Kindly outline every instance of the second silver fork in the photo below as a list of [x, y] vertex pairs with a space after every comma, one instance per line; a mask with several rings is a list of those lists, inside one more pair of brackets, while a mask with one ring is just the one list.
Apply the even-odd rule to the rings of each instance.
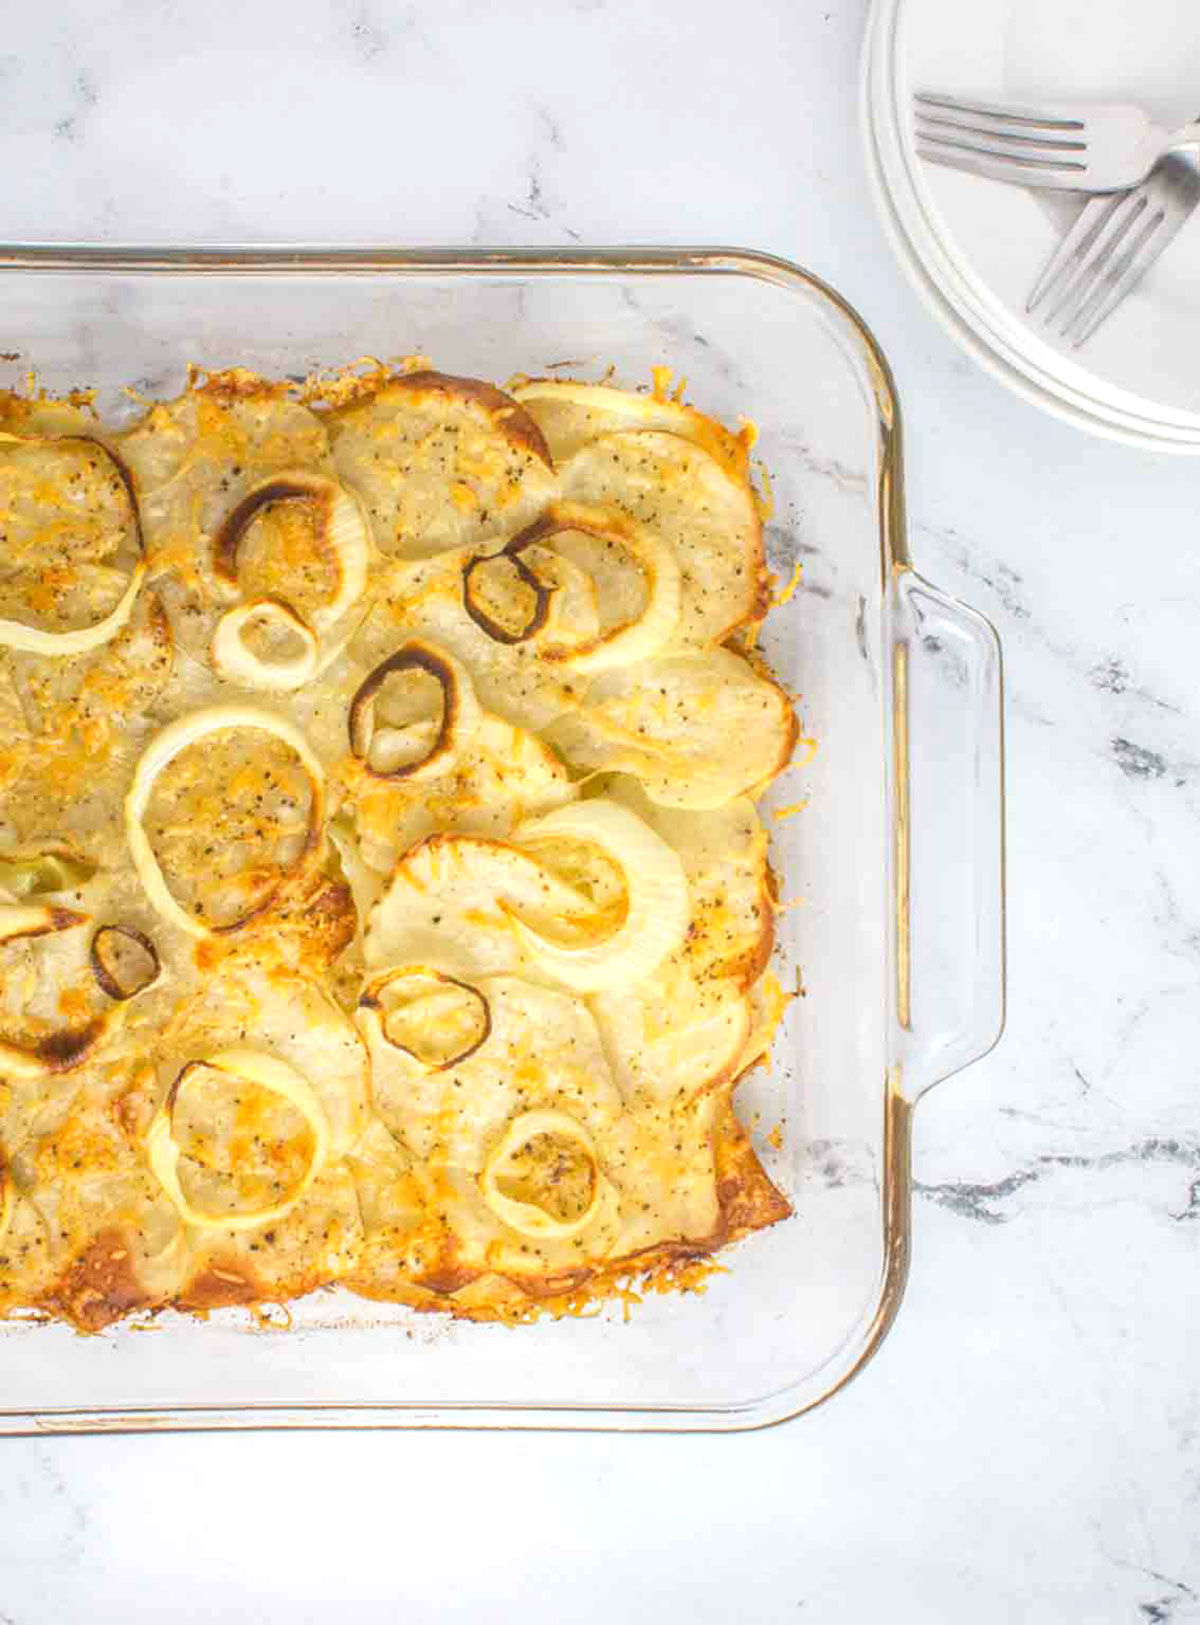
[[1144, 182], [1126, 192], [1095, 197], [1087, 204], [1037, 280], [1025, 307], [1030, 314], [1042, 308], [1045, 322], [1076, 347], [1085, 342], [1128, 295], [1178, 233], [1200, 201], [1200, 141], [1190, 139], [1173, 144], [1155, 164]]

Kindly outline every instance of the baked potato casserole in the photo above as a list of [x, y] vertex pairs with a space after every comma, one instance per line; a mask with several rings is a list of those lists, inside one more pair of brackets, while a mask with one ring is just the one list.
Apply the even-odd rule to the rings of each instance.
[[418, 367], [363, 367], [300, 384], [233, 372], [194, 376], [178, 399], [144, 402], [131, 426], [108, 427], [84, 397], [0, 396], [0, 1315], [33, 1312], [96, 1331], [133, 1312], [277, 1303], [324, 1286], [476, 1318], [517, 1319], [590, 1305], [635, 1278], [687, 1286], [720, 1246], [789, 1214], [732, 1110], [737, 1081], [766, 1055], [785, 1001], [770, 967], [776, 901], [757, 798], [793, 756], [796, 713], [753, 646], [768, 603], [760, 504], [749, 475], [749, 440], [665, 394], [533, 378], [500, 388]]

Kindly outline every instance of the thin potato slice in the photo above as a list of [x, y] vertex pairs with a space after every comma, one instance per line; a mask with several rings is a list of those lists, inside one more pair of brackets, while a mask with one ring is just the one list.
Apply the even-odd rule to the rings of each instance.
[[712, 418], [683, 403], [656, 392], [633, 392], [606, 385], [587, 384], [565, 379], [538, 378], [513, 387], [512, 394], [541, 428], [556, 464], [563, 465], [584, 446], [614, 431], [631, 430], [665, 432], [694, 442], [723, 465], [734, 480], [743, 482], [748, 476], [748, 451], [753, 430], [732, 434]]
[[674, 552], [680, 571], [679, 617], [667, 651], [705, 650], [720, 643], [739, 627], [760, 617], [767, 602], [761, 518], [748, 482], [731, 477], [729, 469], [699, 445], [678, 435], [645, 430], [629, 430], [608, 434], [581, 447], [562, 468], [563, 495], [567, 500], [602, 507], [614, 507], [658, 535]]
[[401, 855], [425, 836], [438, 832], [459, 832], [507, 838], [523, 820], [574, 800], [578, 794], [562, 761], [537, 736], [484, 712], [469, 744], [462, 749], [440, 777], [386, 780], [366, 772], [354, 758], [343, 763], [341, 771], [347, 811], [354, 818], [357, 856], [381, 875], [389, 876]]
[[789, 698], [779, 686], [758, 674], [743, 657], [723, 648], [700, 654], [674, 656], [602, 673], [591, 682], [579, 710], [556, 720], [546, 734], [578, 772], [617, 771], [637, 778], [652, 801], [670, 807], [713, 810], [740, 796], [759, 793], [789, 764], [799, 727]]
[[332, 412], [330, 424], [334, 455], [341, 477], [361, 496], [371, 520], [378, 548], [389, 557], [418, 558], [521, 530], [557, 492], [557, 480], [542, 435], [527, 413], [510, 396], [478, 380], [421, 370], [389, 379], [366, 399]]

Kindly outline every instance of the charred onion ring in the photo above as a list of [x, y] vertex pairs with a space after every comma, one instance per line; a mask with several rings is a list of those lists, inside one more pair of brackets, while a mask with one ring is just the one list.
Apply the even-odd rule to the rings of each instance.
[[523, 547], [551, 541], [558, 532], [580, 531], [610, 544], [615, 541], [639, 569], [645, 581], [646, 603], [638, 615], [578, 645], [541, 648], [541, 655], [585, 674], [617, 665], [632, 664], [656, 656], [673, 634], [679, 618], [681, 572], [673, 549], [652, 531], [635, 524], [620, 513], [569, 503], [559, 503], [515, 540]]
[[[360, 1027], [367, 1029], [368, 1035], [377, 1035], [381, 1041], [409, 1056], [427, 1072], [444, 1071], [461, 1063], [477, 1052], [490, 1036], [492, 1023], [489, 1003], [481, 991], [473, 985], [424, 965], [410, 965], [390, 968], [374, 978], [365, 986], [358, 1002], [357, 1017]], [[428, 1060], [411, 1047], [399, 1042], [389, 1031], [389, 1014], [383, 998], [387, 988], [399, 979], [420, 979], [463, 991], [478, 1003], [478, 1036], [456, 1053], [438, 1063]]]
[[302, 503], [314, 507], [320, 523], [320, 542], [334, 557], [339, 583], [333, 599], [312, 614], [315, 629], [319, 632], [332, 625], [357, 601], [365, 588], [370, 551], [368, 526], [356, 498], [335, 480], [302, 469], [275, 474], [245, 495], [224, 519], [214, 539], [213, 565], [215, 573], [230, 585], [238, 585], [238, 553], [244, 535], [259, 514], [281, 503]]
[[[542, 630], [546, 622], [555, 588], [545, 586], [520, 556], [524, 548], [542, 540], [539, 522], [514, 538], [497, 553], [475, 556], [463, 567], [462, 578], [463, 605], [468, 616], [490, 638], [505, 645], [514, 646], [529, 640]], [[519, 632], [513, 633], [501, 626], [472, 601], [471, 576], [481, 566], [506, 558], [511, 562], [521, 580], [531, 589], [535, 596], [534, 608], [527, 623]]]
[[[423, 640], [411, 639], [378, 665], [360, 685], [351, 702], [347, 721], [351, 751], [373, 777], [389, 781], [435, 777], [445, 772], [453, 764], [461, 748], [477, 728], [481, 713], [468, 672], [453, 656]], [[436, 737], [426, 756], [388, 771], [374, 768], [369, 761], [374, 728], [375, 697], [388, 677], [407, 670], [421, 670], [436, 679], [443, 693], [442, 720]]]
[[[97, 983], [109, 998], [121, 1002], [133, 998], [156, 984], [162, 974], [160, 958], [153, 942], [147, 935], [134, 927], [112, 924], [98, 927], [89, 946], [89, 959]], [[135, 985], [125, 987], [119, 979], [119, 970], [114, 958], [118, 938], [128, 939], [147, 955], [151, 963], [149, 974]]]

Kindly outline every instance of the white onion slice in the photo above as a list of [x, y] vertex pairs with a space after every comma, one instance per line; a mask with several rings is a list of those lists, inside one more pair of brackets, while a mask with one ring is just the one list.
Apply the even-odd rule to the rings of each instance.
[[[147, 569], [145, 558], [140, 556], [120, 600], [110, 613], [92, 626], [61, 632], [51, 632], [6, 619], [0, 619], [0, 644], [24, 651], [53, 656], [68, 656], [86, 652], [111, 640], [129, 620]], [[139, 509], [132, 475], [124, 461], [100, 441], [84, 434], [59, 437], [48, 437], [46, 444], [81, 444], [102, 453], [113, 466], [128, 497], [139, 555], [145, 554]], [[5, 434], [0, 438], [9, 443], [33, 443], [21, 436]]]
[[[459, 1064], [477, 1052], [490, 1036], [492, 1024], [489, 1002], [478, 987], [425, 965], [395, 966], [373, 978], [362, 990], [355, 1018], [369, 1041], [388, 1045], [409, 1056], [415, 1064], [428, 1073], [443, 1071]], [[414, 1046], [400, 1042], [390, 1027], [391, 1013], [387, 1003], [389, 991], [406, 982], [410, 984], [409, 1008], [425, 1000], [436, 1001], [452, 991], [456, 995], [465, 995], [474, 1008], [475, 1033], [446, 1057], [435, 1061], [422, 1056]]]
[[82, 653], [108, 642], [122, 629], [129, 620], [147, 568], [145, 561], [139, 561], [132, 572], [127, 587], [113, 610], [99, 622], [87, 627], [57, 633], [0, 618], [0, 644], [23, 651], [54, 656], [67, 656]]
[[[305, 1194], [327, 1159], [330, 1143], [329, 1127], [321, 1104], [310, 1082], [289, 1064], [273, 1056], [247, 1048], [228, 1048], [202, 1061], [188, 1063], [177, 1076], [145, 1139], [148, 1164], [185, 1222], [199, 1228], [240, 1231], [255, 1229], [286, 1215]], [[306, 1172], [294, 1190], [281, 1202], [248, 1213], [230, 1214], [206, 1213], [193, 1207], [185, 1196], [178, 1175], [180, 1152], [173, 1136], [173, 1118], [179, 1092], [189, 1074], [200, 1067], [253, 1083], [284, 1098], [301, 1113], [313, 1133], [313, 1151]]]
[[[221, 927], [210, 927], [187, 912], [172, 896], [141, 822], [156, 779], [168, 763], [195, 741], [219, 730], [240, 727], [258, 729], [276, 736], [293, 750], [308, 773], [312, 790], [308, 832], [301, 860], [315, 847], [323, 823], [324, 779], [320, 763], [299, 728], [274, 713], [249, 706], [225, 705], [202, 709], [179, 718], [157, 734], [139, 760], [124, 806], [126, 834], [131, 856], [148, 897], [160, 914], [193, 936], [202, 937], [225, 934], [245, 923], [242, 919]], [[266, 901], [255, 908], [256, 915], [267, 906]]]
[[511, 908], [507, 910], [523, 947], [540, 966], [572, 990], [587, 993], [635, 982], [651, 973], [685, 941], [690, 917], [689, 891], [682, 864], [675, 850], [630, 810], [603, 797], [567, 805], [519, 826], [513, 839], [522, 847], [535, 847], [541, 841], [577, 841], [597, 846], [623, 875], [629, 904], [622, 925], [599, 943], [568, 947], [548, 940], [525, 923]]
[[[453, 656], [430, 642], [411, 638], [375, 668], [357, 689], [349, 707], [348, 728], [351, 751], [372, 776], [385, 780], [418, 780], [444, 776], [453, 766], [480, 726], [483, 714], [468, 670]], [[389, 677], [410, 670], [422, 671], [436, 680], [442, 691], [442, 718], [423, 756], [386, 770], [371, 763], [372, 746], [386, 731], [375, 729], [376, 695]], [[423, 722], [406, 729], [387, 729], [386, 736], [402, 740], [407, 733], [416, 738], [426, 729]]]
[[[565, 1112], [543, 1109], [527, 1112], [514, 1119], [488, 1157], [480, 1177], [480, 1188], [485, 1202], [502, 1222], [519, 1233], [540, 1240], [565, 1240], [577, 1235], [593, 1221], [610, 1187], [601, 1172], [593, 1140], [583, 1125]], [[498, 1188], [505, 1164], [519, 1150], [541, 1134], [574, 1141], [582, 1146], [592, 1166], [592, 1193], [587, 1208], [573, 1220], [558, 1220], [535, 1203], [525, 1202], [505, 1194]]]
[[[211, 653], [214, 667], [221, 678], [251, 687], [278, 692], [293, 690], [311, 680], [318, 670], [319, 648], [316, 634], [299, 615], [281, 600], [265, 597], [244, 602], [227, 611], [218, 623], [212, 640]], [[252, 625], [271, 623], [300, 639], [302, 648], [289, 659], [263, 660], [252, 651], [245, 640], [245, 634]]]
[[320, 543], [333, 556], [338, 584], [333, 599], [311, 612], [313, 625], [318, 634], [331, 626], [361, 597], [366, 585], [370, 554], [369, 526], [356, 497], [337, 481], [307, 470], [286, 470], [271, 476], [247, 493], [225, 519], [214, 541], [214, 568], [219, 577], [236, 586], [238, 575], [238, 552], [245, 532], [260, 512], [282, 503], [299, 502], [312, 507], [318, 515]]

